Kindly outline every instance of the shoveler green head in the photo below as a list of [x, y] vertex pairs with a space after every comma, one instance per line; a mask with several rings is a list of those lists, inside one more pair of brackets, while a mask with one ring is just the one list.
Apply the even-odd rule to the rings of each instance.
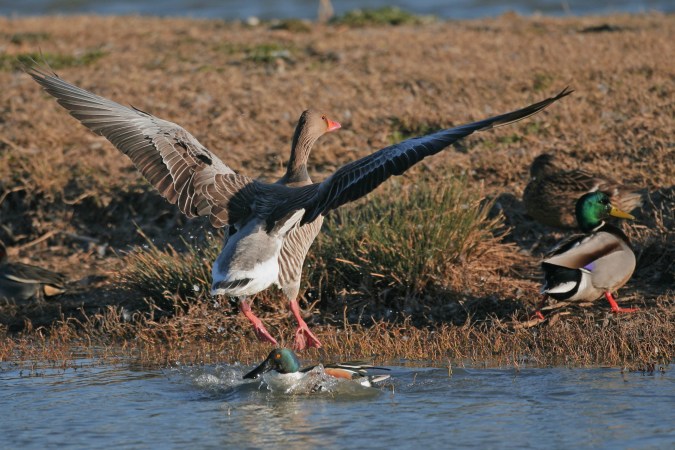
[[610, 216], [627, 219], [633, 219], [635, 217], [617, 208], [612, 205], [608, 196], [604, 192], [596, 191], [583, 195], [576, 203], [575, 211], [578, 224], [582, 231], [589, 232], [602, 224], [603, 220]]
[[282, 374], [297, 373], [300, 369], [300, 364], [294, 352], [286, 348], [279, 348], [271, 351], [267, 358], [257, 367], [242, 377], [245, 379], [254, 379], [262, 375], [267, 372], [274, 370]]

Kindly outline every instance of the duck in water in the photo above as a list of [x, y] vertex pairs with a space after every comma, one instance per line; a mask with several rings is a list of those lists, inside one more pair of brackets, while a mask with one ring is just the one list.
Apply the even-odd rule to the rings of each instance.
[[[369, 371], [376, 370], [380, 371], [389, 369], [374, 366], [362, 361], [329, 364], [324, 366], [316, 365], [302, 368], [296, 355], [292, 350], [285, 348], [278, 348], [271, 351], [267, 358], [258, 366], [243, 376], [244, 379], [256, 379], [264, 375], [267, 384], [274, 390], [286, 392], [304, 381], [319, 369], [323, 368], [322, 375], [337, 379], [354, 381], [366, 387], [371, 387], [376, 383], [389, 379], [391, 375], [371, 375]], [[316, 391], [322, 380], [310, 380], [310, 391]]]

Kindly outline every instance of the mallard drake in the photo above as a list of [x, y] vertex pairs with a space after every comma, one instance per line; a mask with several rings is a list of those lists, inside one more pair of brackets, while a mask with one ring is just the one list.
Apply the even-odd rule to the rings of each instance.
[[211, 294], [238, 297], [240, 308], [253, 325], [257, 338], [278, 344], [252, 312], [248, 298], [274, 284], [280, 287], [290, 301], [290, 308], [298, 322], [294, 348], [303, 350], [306, 346], [321, 347], [320, 342], [309, 329], [300, 315], [297, 298], [304, 259], [320, 228], [323, 216], [333, 209], [364, 196], [393, 175], [400, 175], [419, 161], [441, 151], [460, 139], [478, 131], [486, 130], [514, 122], [535, 114], [572, 92], [567, 88], [555, 96], [515, 111], [404, 141], [390, 146], [343, 166], [322, 182], [311, 182], [306, 163], [313, 144], [323, 134], [339, 128], [339, 124], [325, 115], [306, 111], [301, 117], [295, 132], [286, 173], [277, 183], [262, 182], [235, 172], [182, 127], [139, 110], [126, 107], [68, 83], [56, 75], [33, 66], [25, 68], [26, 72], [76, 118], [93, 131], [104, 136], [132, 161], [149, 182], [171, 203], [176, 204], [187, 217], [207, 216], [214, 227], [229, 227], [222, 250], [213, 265]]
[[610, 304], [612, 312], [634, 312], [636, 308], [620, 308], [611, 293], [625, 285], [632, 275], [636, 265], [636, 259], [627, 236], [618, 228], [604, 221], [609, 216], [634, 220], [633, 216], [613, 206], [605, 193], [597, 191], [583, 195], [576, 203], [575, 209], [576, 218], [581, 229], [585, 234], [572, 236], [560, 243], [547, 256], [542, 265], [545, 276], [545, 281], [541, 293], [560, 301], [594, 301], [604, 295]]
[[634, 189], [602, 178], [582, 170], [566, 170], [560, 167], [557, 159], [553, 154], [544, 153], [535, 158], [530, 167], [530, 180], [523, 193], [523, 201], [527, 212], [532, 218], [545, 225], [561, 228], [576, 228], [577, 224], [573, 210], [573, 206], [578, 198], [587, 192], [600, 191], [609, 196], [612, 204], [625, 211], [632, 211], [642, 205], [642, 195]]
[[[302, 381], [306, 377], [318, 371], [318, 375], [324, 375], [332, 378], [344, 380], [351, 380], [367, 387], [390, 378], [390, 375], [370, 375], [369, 370], [387, 371], [387, 368], [377, 367], [362, 361], [317, 365], [302, 368], [296, 355], [292, 350], [285, 348], [278, 348], [271, 351], [266, 359], [258, 366], [243, 376], [244, 379], [256, 379], [263, 376], [266, 383], [274, 390], [285, 392]], [[310, 386], [311, 390], [317, 390], [315, 386]], [[312, 380], [313, 385], [317, 380]]]
[[0, 299], [9, 299], [17, 301], [23, 301], [33, 298], [41, 300], [47, 297], [51, 297], [63, 294], [66, 290], [65, 286], [66, 280], [64, 275], [37, 266], [21, 263], [12, 263], [8, 262], [6, 248], [4, 243], [0, 242]]

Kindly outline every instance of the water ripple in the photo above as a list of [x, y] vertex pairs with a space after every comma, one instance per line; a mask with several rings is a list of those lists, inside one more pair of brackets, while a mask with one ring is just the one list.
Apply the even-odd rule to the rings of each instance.
[[388, 448], [470, 446], [513, 448], [570, 447], [617, 447], [622, 448], [671, 447], [675, 444], [675, 426], [672, 420], [672, 408], [675, 403], [675, 379], [670, 372], [648, 376], [638, 373], [623, 373], [613, 368], [577, 369], [556, 368], [542, 369], [453, 369], [451, 377], [447, 369], [416, 367], [390, 367], [392, 378], [377, 389], [365, 388], [316, 394], [290, 395], [269, 391], [262, 383], [241, 380], [246, 368], [239, 365], [193, 366], [150, 371], [132, 364], [106, 365], [94, 360], [81, 360], [75, 368], [22, 371], [4, 362], [0, 372], [0, 409], [4, 414], [0, 426], [0, 448], [38, 448], [62, 446], [70, 448], [141, 448], [214, 447], [261, 448], [291, 445], [296, 449], [357, 447]]

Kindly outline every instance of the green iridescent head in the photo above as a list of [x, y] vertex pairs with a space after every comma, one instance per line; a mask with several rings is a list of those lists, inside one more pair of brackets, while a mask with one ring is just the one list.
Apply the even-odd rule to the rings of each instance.
[[580, 229], [585, 232], [589, 232], [602, 224], [603, 220], [610, 216], [627, 219], [634, 219], [633, 216], [617, 208], [612, 205], [608, 196], [604, 192], [596, 191], [584, 195], [577, 201], [575, 209], [577, 221]]
[[267, 372], [274, 370], [282, 374], [294, 373], [300, 371], [300, 364], [294, 352], [289, 349], [281, 348], [272, 350], [267, 358], [257, 367], [242, 377], [245, 379], [254, 379]]

